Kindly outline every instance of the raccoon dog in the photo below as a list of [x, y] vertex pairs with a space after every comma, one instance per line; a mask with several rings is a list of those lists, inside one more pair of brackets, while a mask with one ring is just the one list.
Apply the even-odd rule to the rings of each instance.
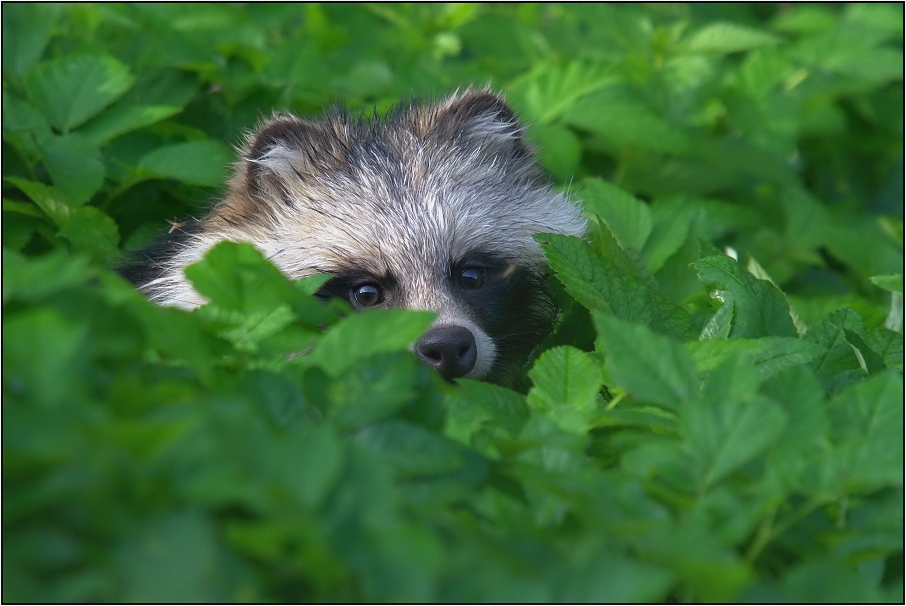
[[388, 116], [371, 120], [353, 119], [338, 110], [315, 122], [280, 113], [250, 135], [234, 168], [225, 198], [203, 219], [177, 229], [139, 256], [145, 260], [122, 270], [153, 302], [190, 310], [206, 302], [184, 278], [182, 268], [201, 259], [212, 246], [222, 240], [251, 242], [290, 279], [319, 273], [334, 274], [319, 293], [322, 298], [341, 297], [357, 309], [386, 306], [430, 310], [439, 314], [434, 325], [413, 347], [417, 355], [447, 379], [463, 377], [510, 384], [534, 349], [550, 331], [558, 309], [546, 285], [546, 266], [540, 247], [531, 236], [540, 231], [582, 236], [586, 226], [579, 210], [562, 194], [554, 191], [539, 167], [514, 112], [494, 92], [471, 90], [454, 94], [437, 104], [402, 104]]

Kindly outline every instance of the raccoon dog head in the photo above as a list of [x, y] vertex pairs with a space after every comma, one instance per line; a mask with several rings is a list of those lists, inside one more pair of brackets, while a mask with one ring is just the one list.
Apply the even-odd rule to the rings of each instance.
[[291, 279], [324, 272], [333, 274], [320, 293], [322, 297], [341, 297], [358, 309], [385, 306], [430, 310], [439, 314], [434, 325], [415, 345], [415, 354], [447, 378], [465, 377], [507, 383], [522, 367], [531, 352], [550, 331], [557, 309], [546, 285], [544, 256], [531, 235], [540, 231], [582, 236], [586, 225], [578, 209], [553, 188], [539, 168], [513, 111], [493, 92], [467, 90], [434, 105], [405, 104], [385, 118], [366, 121], [335, 112], [316, 122], [280, 113], [264, 123], [248, 139], [230, 182], [228, 195], [178, 243], [156, 278], [142, 285], [143, 290], [161, 303], [191, 308], [205, 302], [182, 277], [182, 268], [198, 259], [221, 239], [251, 242]]

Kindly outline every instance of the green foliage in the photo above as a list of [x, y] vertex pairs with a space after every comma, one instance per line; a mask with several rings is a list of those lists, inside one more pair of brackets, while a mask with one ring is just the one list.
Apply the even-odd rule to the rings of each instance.
[[[11, 4], [3, 9], [3, 600], [11, 602], [313, 601], [596, 602], [612, 601], [903, 602], [903, 14], [901, 5], [355, 5]], [[538, 234], [564, 314], [527, 373], [527, 393], [465, 380], [451, 386], [414, 360], [408, 345], [432, 322], [431, 313], [394, 310], [358, 313], [311, 298], [325, 277], [289, 282], [250, 245], [221, 244], [186, 273], [210, 303], [191, 313], [152, 305], [109, 268], [176, 220], [199, 215], [218, 192], [243, 132], [273, 110], [312, 114], [333, 102], [380, 112], [412, 93], [429, 96], [487, 81], [504, 92], [527, 122], [543, 163], [583, 204], [591, 225], [587, 239]]]

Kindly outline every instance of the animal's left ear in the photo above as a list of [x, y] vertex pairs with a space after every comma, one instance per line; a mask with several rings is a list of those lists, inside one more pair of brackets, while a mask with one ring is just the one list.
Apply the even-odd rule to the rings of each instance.
[[529, 148], [523, 141], [525, 128], [519, 121], [515, 113], [499, 95], [489, 90], [468, 90], [462, 93], [456, 93], [434, 108], [434, 122], [432, 130], [440, 136], [456, 139], [464, 136], [507, 140], [523, 151], [529, 152]]

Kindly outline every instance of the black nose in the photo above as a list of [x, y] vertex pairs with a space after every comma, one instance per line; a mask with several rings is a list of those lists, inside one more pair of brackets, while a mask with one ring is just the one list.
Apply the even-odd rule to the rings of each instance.
[[477, 358], [477, 349], [474, 337], [470, 331], [462, 327], [450, 326], [441, 326], [430, 330], [422, 336], [415, 346], [416, 353], [426, 364], [435, 369], [447, 380], [464, 376], [474, 368]]

